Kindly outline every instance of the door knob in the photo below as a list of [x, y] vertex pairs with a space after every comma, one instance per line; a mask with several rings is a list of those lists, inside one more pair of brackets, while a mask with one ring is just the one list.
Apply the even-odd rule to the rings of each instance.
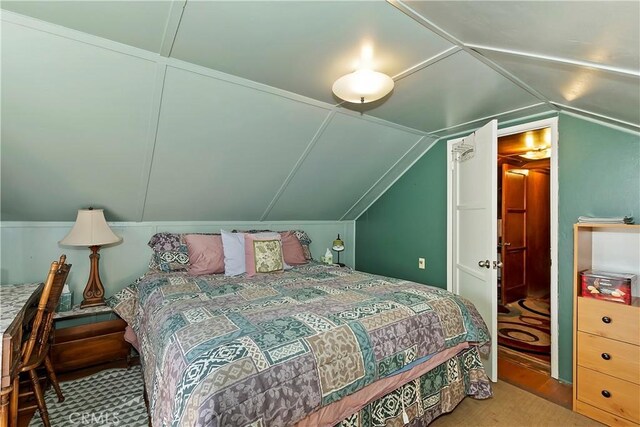
[[500, 261], [493, 261], [493, 269], [503, 268], [501, 267], [503, 267], [503, 263]]
[[478, 266], [482, 268], [482, 267], [489, 268], [490, 268], [490, 261], [488, 260], [482, 261], [482, 260], [478, 262]]

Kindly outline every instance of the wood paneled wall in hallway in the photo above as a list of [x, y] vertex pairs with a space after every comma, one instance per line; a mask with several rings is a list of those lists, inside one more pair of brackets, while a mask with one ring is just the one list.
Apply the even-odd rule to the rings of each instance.
[[538, 297], [548, 297], [550, 292], [550, 249], [551, 245], [550, 236], [550, 176], [548, 170], [540, 169], [531, 169], [527, 178], [527, 259], [526, 280], [529, 296]]

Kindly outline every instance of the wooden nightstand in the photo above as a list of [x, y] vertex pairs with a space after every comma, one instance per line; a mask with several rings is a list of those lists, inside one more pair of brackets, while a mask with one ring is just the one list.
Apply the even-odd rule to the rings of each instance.
[[124, 335], [126, 323], [114, 313], [109, 306], [100, 306], [81, 309], [78, 305], [69, 311], [57, 313], [54, 320], [56, 327], [51, 348], [51, 359], [55, 369], [58, 374], [107, 364], [125, 367], [131, 363], [131, 345], [124, 340]]

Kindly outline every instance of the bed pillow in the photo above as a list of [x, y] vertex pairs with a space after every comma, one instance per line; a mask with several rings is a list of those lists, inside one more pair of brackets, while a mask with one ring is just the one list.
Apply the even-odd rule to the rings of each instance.
[[182, 236], [187, 246], [189, 259], [188, 274], [196, 276], [199, 275], [223, 273], [225, 271], [224, 258], [224, 253], [222, 239], [220, 235], [188, 234]]
[[150, 266], [156, 266], [159, 270], [167, 272], [172, 271], [183, 271], [187, 269], [189, 262], [188, 248], [184, 243], [180, 234], [163, 232], [154, 234], [147, 245], [154, 251], [154, 259], [150, 262]]
[[282, 243], [282, 250], [284, 258], [286, 264], [291, 265], [299, 265], [306, 264], [308, 261], [305, 256], [305, 254], [302, 245], [297, 237], [294, 232], [290, 231], [280, 232]]
[[309, 247], [312, 242], [308, 235], [305, 231], [301, 230], [294, 230], [293, 232], [296, 236], [300, 242], [306, 259], [308, 260], [312, 260], [313, 259], [311, 254], [310, 247]]
[[250, 234], [244, 234], [245, 244], [245, 263], [247, 276], [251, 277], [258, 273], [265, 273], [282, 272], [285, 268], [285, 263], [283, 255], [281, 237], [279, 233], [264, 233]]
[[245, 273], [246, 269], [245, 262], [245, 246], [244, 233], [234, 233], [223, 230], [221, 230], [221, 236], [224, 254], [224, 270], [226, 276], [234, 276]]

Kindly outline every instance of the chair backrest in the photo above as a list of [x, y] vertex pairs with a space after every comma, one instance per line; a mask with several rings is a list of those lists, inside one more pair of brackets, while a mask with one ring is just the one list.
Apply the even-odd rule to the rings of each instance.
[[23, 344], [22, 351], [22, 362], [27, 364], [31, 357], [35, 348], [36, 356], [44, 358], [48, 349], [48, 345], [50, 333], [53, 326], [53, 316], [61, 295], [62, 291], [70, 270], [72, 264], [66, 264], [66, 255], [62, 255], [59, 261], [52, 262], [38, 305], [38, 307], [31, 323], [31, 331], [28, 340]]

